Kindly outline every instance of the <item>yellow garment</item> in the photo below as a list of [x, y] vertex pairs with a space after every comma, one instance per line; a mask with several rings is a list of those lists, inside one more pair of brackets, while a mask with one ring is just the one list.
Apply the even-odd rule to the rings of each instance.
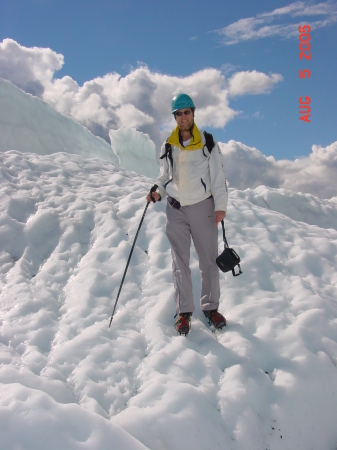
[[193, 132], [193, 136], [189, 145], [185, 147], [180, 144], [179, 139], [179, 127], [177, 126], [172, 132], [170, 136], [167, 141], [171, 145], [179, 147], [183, 150], [191, 150], [189, 151], [201, 149], [203, 148], [203, 143], [202, 141], [200, 132], [196, 125], [194, 124], [192, 132]]

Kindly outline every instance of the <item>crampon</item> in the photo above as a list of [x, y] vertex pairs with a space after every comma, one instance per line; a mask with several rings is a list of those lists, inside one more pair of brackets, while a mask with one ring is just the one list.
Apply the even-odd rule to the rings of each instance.
[[225, 317], [216, 310], [213, 310], [209, 311], [203, 311], [205, 316], [206, 316], [209, 321], [210, 325], [212, 325], [217, 329], [222, 329], [225, 325], [226, 327], [226, 321]]
[[185, 336], [189, 333], [191, 326], [191, 313], [180, 313], [177, 320], [175, 324], [175, 327], [177, 331], [180, 335], [185, 335]]

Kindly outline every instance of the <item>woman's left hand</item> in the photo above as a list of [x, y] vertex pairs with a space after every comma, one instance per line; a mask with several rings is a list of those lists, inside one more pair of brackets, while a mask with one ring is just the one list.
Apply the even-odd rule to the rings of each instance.
[[221, 221], [225, 219], [226, 215], [226, 212], [224, 211], [215, 211], [215, 216], [216, 226], [218, 226], [218, 225]]

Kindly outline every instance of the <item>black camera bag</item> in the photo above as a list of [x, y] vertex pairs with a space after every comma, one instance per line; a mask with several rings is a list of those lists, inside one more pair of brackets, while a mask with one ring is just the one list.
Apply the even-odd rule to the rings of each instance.
[[[242, 272], [240, 265], [240, 259], [239, 255], [235, 251], [235, 250], [229, 247], [225, 234], [224, 220], [221, 221], [223, 231], [224, 247], [224, 251], [216, 258], [216, 263], [221, 271], [225, 272], [232, 271], [233, 276], [239, 276]], [[237, 265], [240, 271], [236, 274], [234, 269]]]

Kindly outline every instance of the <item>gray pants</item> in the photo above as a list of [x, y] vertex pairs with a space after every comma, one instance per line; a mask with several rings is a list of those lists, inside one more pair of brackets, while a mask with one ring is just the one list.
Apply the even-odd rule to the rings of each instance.
[[191, 235], [199, 260], [199, 266], [201, 274], [201, 297], [200, 302], [202, 311], [217, 309], [219, 305], [220, 294], [219, 277], [219, 270], [215, 262], [218, 255], [218, 231], [215, 222], [215, 211], [213, 198], [212, 197], [193, 205], [184, 206], [179, 209], [174, 208], [168, 202], [166, 209], [167, 218], [166, 227], [166, 233], [171, 245], [172, 258], [173, 278], [175, 290], [176, 313], [192, 312], [195, 310], [192, 287], [191, 272], [189, 265], [190, 255]]

